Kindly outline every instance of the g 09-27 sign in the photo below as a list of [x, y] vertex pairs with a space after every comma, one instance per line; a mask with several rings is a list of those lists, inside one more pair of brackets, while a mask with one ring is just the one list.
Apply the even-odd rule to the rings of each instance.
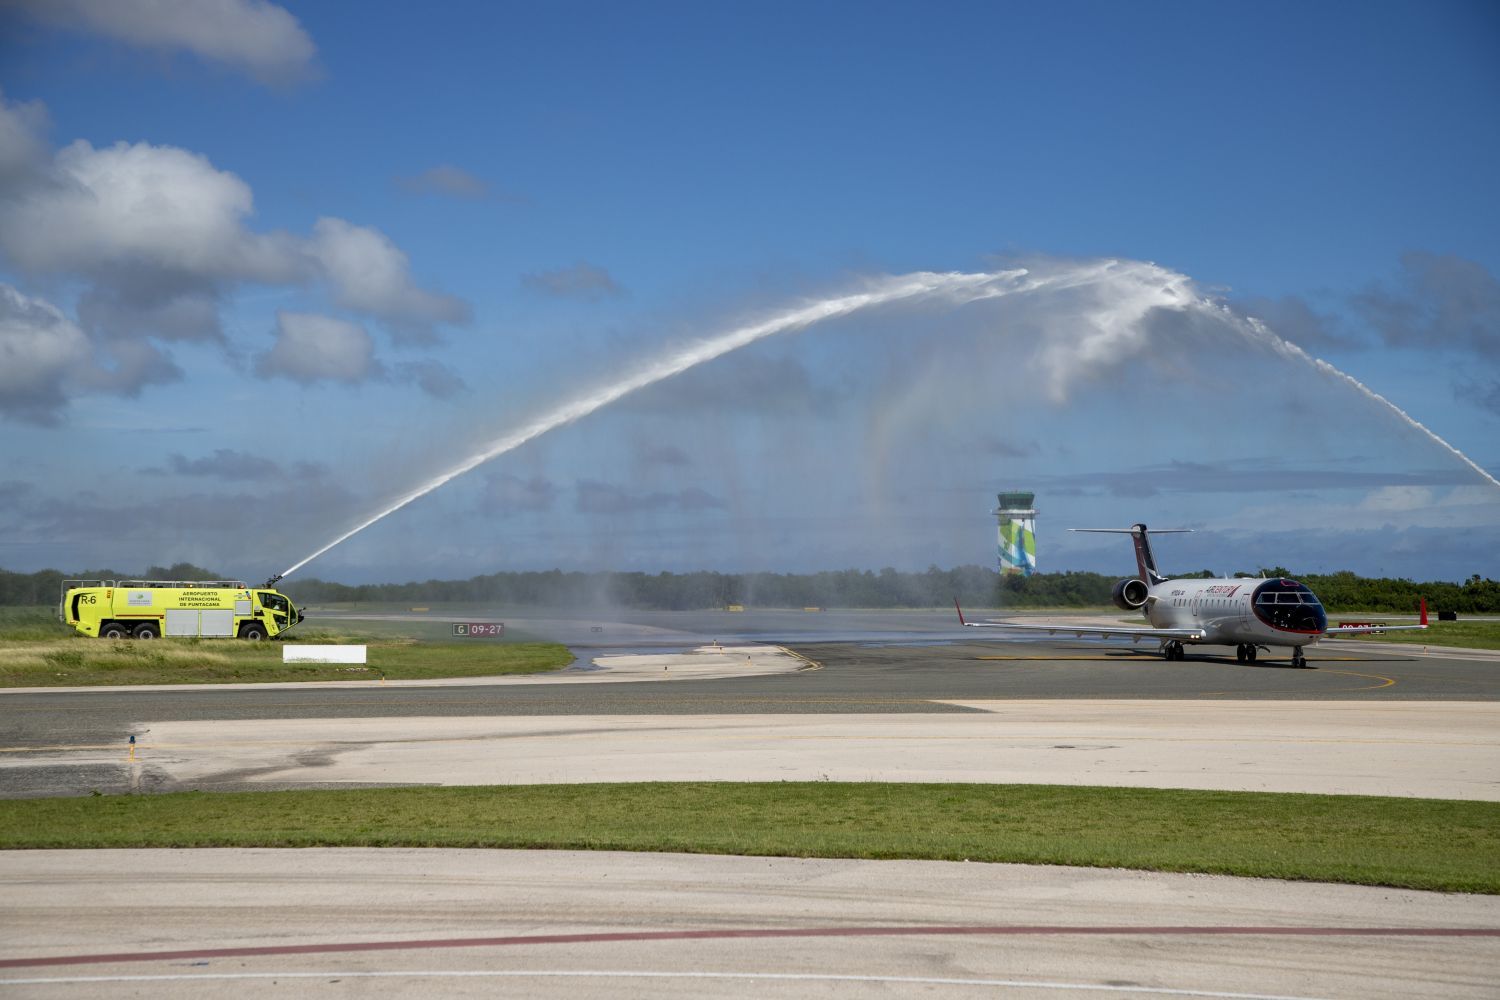
[[452, 628], [454, 637], [485, 637], [490, 638], [503, 637], [505, 628], [504, 623], [453, 623]]

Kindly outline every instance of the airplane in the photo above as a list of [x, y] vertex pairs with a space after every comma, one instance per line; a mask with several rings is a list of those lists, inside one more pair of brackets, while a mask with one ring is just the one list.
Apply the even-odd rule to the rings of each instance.
[[[1328, 625], [1325, 609], [1310, 589], [1298, 581], [1279, 578], [1170, 579], [1159, 573], [1152, 553], [1147, 525], [1140, 522], [1127, 529], [1068, 529], [1083, 532], [1130, 534], [1134, 544], [1139, 576], [1119, 581], [1113, 588], [1112, 601], [1123, 610], [1143, 611], [1150, 627], [1048, 625], [967, 621], [955, 600], [960, 623], [964, 626], [1112, 637], [1159, 640], [1161, 652], [1166, 660], [1184, 660], [1184, 645], [1234, 645], [1239, 663], [1255, 663], [1260, 649], [1269, 652], [1272, 646], [1292, 647], [1292, 667], [1307, 667], [1303, 648], [1325, 637], [1428, 628], [1426, 598], [1420, 601], [1420, 625]], [[1183, 533], [1192, 529], [1157, 529], [1156, 534]]]

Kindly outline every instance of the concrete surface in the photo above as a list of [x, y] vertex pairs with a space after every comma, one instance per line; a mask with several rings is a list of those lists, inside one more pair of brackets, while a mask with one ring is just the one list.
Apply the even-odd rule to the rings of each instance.
[[0, 996], [53, 997], [252, 995], [320, 996], [743, 997], [1035, 996], [1441, 998], [1492, 998], [1500, 978], [1500, 899], [1381, 889], [1090, 869], [985, 864], [515, 851], [311, 849], [307, 850], [49, 851], [0, 853], [6, 932], [0, 939]]
[[148, 722], [131, 763], [121, 747], [82, 747], [0, 756], [0, 770], [118, 768], [136, 791], [385, 784], [523, 784], [660, 780], [774, 781], [797, 780], [1042, 783], [1380, 795], [1500, 801], [1500, 702], [1355, 703], [1068, 700], [959, 702], [966, 712], [875, 714], [336, 718]]
[[[447, 850], [0, 852], [0, 996], [50, 997], [223, 995], [620, 997], [907, 996], [1495, 997], [1500, 975], [1500, 915], [1495, 898], [1201, 876], [972, 864]], [[609, 685], [519, 678], [500, 684], [205, 689], [14, 693], [0, 699], [0, 795], [183, 787], [295, 787], [303, 784], [729, 778], [1060, 782], [1500, 799], [1500, 673], [1494, 656], [1346, 646], [1321, 650], [1313, 671], [1247, 667], [1210, 655], [1171, 665], [1130, 647], [1058, 642], [946, 644], [939, 621], [877, 614], [841, 623], [812, 614], [743, 625], [749, 645], [803, 623], [820, 671], [787, 662], [771, 674]], [[664, 644], [665, 625], [596, 640], [640, 649], [701, 646], [701, 634]], [[621, 664], [650, 682], [660, 661]], [[125, 760], [125, 736], [139, 737], [138, 759]], [[926, 634], [941, 645], [904, 646]]]

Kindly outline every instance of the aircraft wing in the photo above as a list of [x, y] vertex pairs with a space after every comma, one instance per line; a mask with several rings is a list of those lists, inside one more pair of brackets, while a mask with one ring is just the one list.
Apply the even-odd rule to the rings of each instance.
[[1429, 628], [1427, 624], [1409, 625], [1391, 625], [1372, 624], [1368, 625], [1353, 625], [1329, 627], [1322, 635], [1326, 636], [1353, 635], [1409, 630], [1423, 630]]
[[1123, 625], [1117, 626], [1099, 626], [987, 622], [969, 622], [964, 617], [961, 609], [955, 601], [960, 624], [967, 627], [1008, 629], [1016, 631], [1041, 632], [1051, 635], [1062, 634], [1080, 637], [1089, 635], [1130, 638], [1134, 640], [1144, 639], [1185, 640], [1201, 640], [1206, 633], [1200, 628], [1163, 629]]
[[1324, 636], [1357, 635], [1391, 631], [1418, 630], [1428, 629], [1428, 613], [1425, 598], [1421, 598], [1419, 604], [1420, 613], [1419, 624], [1413, 625], [1385, 625], [1377, 623], [1370, 623], [1343, 625], [1327, 628], [1323, 634]]

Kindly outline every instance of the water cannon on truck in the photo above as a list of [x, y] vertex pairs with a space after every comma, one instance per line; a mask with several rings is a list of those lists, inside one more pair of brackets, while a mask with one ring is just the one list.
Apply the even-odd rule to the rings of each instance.
[[252, 641], [276, 637], [303, 621], [303, 615], [289, 599], [270, 586], [279, 576], [261, 588], [251, 588], [241, 581], [63, 580], [59, 618], [83, 635], [110, 639], [174, 637], [236, 637]]

